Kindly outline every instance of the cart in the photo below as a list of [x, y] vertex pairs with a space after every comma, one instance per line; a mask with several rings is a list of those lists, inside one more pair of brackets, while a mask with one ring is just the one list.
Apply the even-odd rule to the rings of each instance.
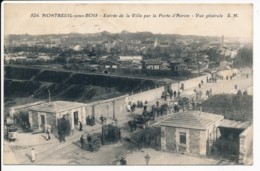
[[17, 128], [12, 126], [13, 127], [8, 127], [7, 130], [7, 139], [11, 142], [16, 140], [16, 138]]
[[[90, 136], [91, 138], [91, 139], [89, 142], [85, 136], [84, 140], [83, 149], [89, 151], [94, 152], [99, 151], [99, 150], [101, 146], [101, 135], [99, 134], [94, 134]], [[76, 141], [78, 142], [73, 142], [73, 143], [81, 148], [81, 144], [80, 141]]]

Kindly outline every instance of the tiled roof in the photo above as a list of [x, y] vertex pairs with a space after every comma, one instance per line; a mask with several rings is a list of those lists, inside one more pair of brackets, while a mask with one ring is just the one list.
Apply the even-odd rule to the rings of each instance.
[[49, 102], [34, 106], [29, 108], [29, 110], [44, 112], [47, 112], [54, 113], [67, 110], [83, 106], [86, 104], [82, 103], [74, 102], [64, 101], [52, 101], [54, 102]]
[[187, 128], [196, 129], [205, 130], [210, 126], [216, 122], [216, 121], [224, 119], [225, 118], [221, 115], [212, 114], [198, 111], [190, 111], [181, 113], [183, 112], [178, 113], [172, 117], [166, 120], [161, 123], [162, 126], [168, 126], [172, 127]]

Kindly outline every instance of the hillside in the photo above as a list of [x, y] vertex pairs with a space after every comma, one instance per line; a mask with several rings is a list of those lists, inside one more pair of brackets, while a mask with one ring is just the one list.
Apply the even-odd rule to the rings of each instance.
[[146, 90], [149, 88], [154, 88], [156, 85], [155, 81], [132, 78], [117, 77], [113, 76], [105, 75], [97, 75], [91, 74], [77, 73], [62, 71], [56, 71], [44, 69], [15, 67], [9, 66], [5, 66], [4, 75], [4, 95], [5, 101], [12, 101], [17, 98], [28, 98], [33, 101], [33, 99], [44, 100], [48, 100], [48, 90], [50, 90], [52, 100], [67, 100], [84, 102], [89, 101], [93, 101], [101, 99], [106, 99], [134, 92], [138, 92]]

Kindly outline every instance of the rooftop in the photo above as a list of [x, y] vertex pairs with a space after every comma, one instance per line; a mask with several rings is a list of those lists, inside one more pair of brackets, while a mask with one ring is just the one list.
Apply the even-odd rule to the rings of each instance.
[[166, 126], [183, 128], [187, 128], [196, 129], [205, 130], [210, 126], [216, 122], [216, 121], [224, 119], [225, 118], [221, 115], [212, 114], [198, 111], [187, 111], [189, 112], [179, 113], [178, 113], [172, 117], [166, 120], [161, 123], [161, 126]]
[[156, 65], [161, 64], [164, 62], [160, 60], [162, 59], [148, 59], [146, 60], [145, 61], [146, 65]]
[[67, 110], [75, 108], [81, 107], [85, 105], [84, 103], [73, 102], [65, 101], [52, 101], [54, 102], [49, 102], [34, 106], [30, 107], [29, 110], [44, 112], [54, 113]]
[[247, 129], [245, 128], [249, 127], [250, 124], [249, 121], [246, 121], [246, 122], [231, 120], [225, 119], [220, 123], [219, 127], [226, 128], [242, 129]]

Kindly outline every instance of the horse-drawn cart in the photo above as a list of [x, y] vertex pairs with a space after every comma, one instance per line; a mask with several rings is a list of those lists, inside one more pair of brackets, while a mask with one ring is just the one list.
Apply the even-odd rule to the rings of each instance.
[[101, 146], [101, 134], [97, 134], [89, 135], [89, 134], [86, 136], [82, 136], [83, 140], [81, 143], [81, 140], [80, 140], [76, 142], [72, 142], [76, 145], [85, 150], [93, 152], [98, 151], [99, 151], [99, 150]]

